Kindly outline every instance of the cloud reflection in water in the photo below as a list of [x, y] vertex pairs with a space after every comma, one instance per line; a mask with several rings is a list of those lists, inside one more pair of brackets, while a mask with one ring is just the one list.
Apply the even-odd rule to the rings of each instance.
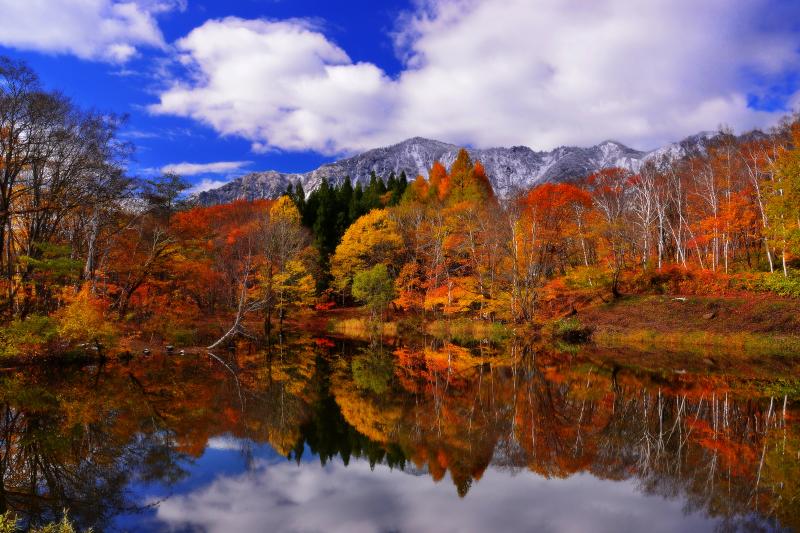
[[[645, 495], [638, 490], [634, 481], [599, 480], [588, 474], [579, 474], [566, 479], [546, 479], [528, 471], [513, 472], [490, 467], [465, 498], [459, 498], [449, 478], [435, 484], [428, 476], [418, 476], [377, 464], [372, 471], [367, 461], [353, 461], [346, 467], [339, 459], [322, 466], [317, 462], [272, 462], [257, 458], [250, 471], [230, 476], [222, 476], [190, 493], [173, 496], [158, 507], [156, 518], [166, 529], [196, 529], [212, 532], [248, 531], [315, 531], [352, 533], [394, 531], [479, 532], [541, 531], [546, 532], [596, 532], [647, 531], [651, 533], [679, 531], [713, 531], [717, 522], [697, 513], [686, 516], [683, 501]], [[237, 453], [227, 446], [229, 453]]]

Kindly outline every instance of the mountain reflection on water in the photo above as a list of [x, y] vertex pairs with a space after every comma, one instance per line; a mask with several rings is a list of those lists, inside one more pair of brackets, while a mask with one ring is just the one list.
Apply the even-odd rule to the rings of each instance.
[[244, 349], [221, 357], [157, 355], [71, 370], [32, 367], [4, 373], [1, 378], [0, 511], [12, 510], [29, 523], [54, 519], [65, 507], [79, 525], [114, 531], [625, 531], [800, 530], [800, 442], [798, 364], [786, 358], [747, 359], [586, 348], [578, 351], [479, 343], [469, 348], [430, 339], [391, 346], [300, 338], [262, 351]]

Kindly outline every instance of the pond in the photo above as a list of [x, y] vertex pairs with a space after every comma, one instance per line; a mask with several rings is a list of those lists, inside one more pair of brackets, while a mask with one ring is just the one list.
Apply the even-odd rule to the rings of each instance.
[[722, 354], [666, 354], [656, 349], [640, 350], [499, 345], [482, 342], [464, 346], [431, 338], [385, 344], [298, 337], [262, 350], [245, 346], [215, 356], [155, 354], [83, 367], [6, 369], [1, 378], [0, 462], [3, 478], [0, 509], [14, 511], [27, 523], [47, 522], [66, 509], [77, 525], [101, 531], [340, 531], [344, 532], [423, 531], [639, 531], [800, 530], [800, 395], [798, 363], [784, 357], [750, 359]]

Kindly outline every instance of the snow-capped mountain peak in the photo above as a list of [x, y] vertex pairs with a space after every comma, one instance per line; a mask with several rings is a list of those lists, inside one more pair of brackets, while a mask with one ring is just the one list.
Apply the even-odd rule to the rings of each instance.
[[[646, 161], [658, 163], [664, 159], [673, 160], [702, 151], [719, 134], [712, 132], [703, 132], [649, 152], [632, 149], [617, 141], [607, 140], [588, 148], [562, 146], [548, 152], [536, 151], [524, 146], [502, 147], [468, 150], [472, 158], [482, 162], [498, 195], [502, 197], [542, 182], [579, 179], [604, 168], [620, 167], [637, 172]], [[437, 160], [448, 167], [454, 161], [460, 148], [456, 145], [420, 137], [413, 137], [396, 144], [367, 151], [361, 154], [323, 165], [309, 172], [296, 174], [273, 171], [257, 172], [240, 177], [221, 187], [200, 193], [195, 197], [201, 204], [215, 204], [239, 199], [272, 198], [281, 195], [290, 183], [300, 182], [307, 192], [317, 188], [324, 178], [333, 184], [339, 183], [349, 176], [356, 183], [368, 184], [372, 171], [385, 178], [393, 171], [397, 176], [404, 171], [410, 181], [418, 175], [427, 176], [429, 168]]]

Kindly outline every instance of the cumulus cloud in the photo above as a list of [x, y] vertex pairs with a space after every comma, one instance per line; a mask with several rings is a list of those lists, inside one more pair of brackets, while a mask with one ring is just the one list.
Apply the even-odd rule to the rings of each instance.
[[0, 0], [0, 44], [9, 47], [51, 53], [66, 53], [75, 55], [83, 59], [99, 60], [119, 63], [127, 61], [137, 53], [137, 47], [153, 47], [162, 48], [166, 46], [156, 20], [157, 15], [175, 9], [185, 9], [185, 0], [135, 0], [129, 1], [95, 0], [66, 1], [62, 0]]
[[254, 150], [310, 150], [330, 154], [363, 150], [417, 135], [477, 146], [524, 144], [542, 149], [564, 144], [592, 144], [609, 137], [644, 149], [725, 124], [739, 130], [772, 124], [780, 113], [751, 109], [747, 101], [798, 67], [799, 36], [789, 26], [800, 14], [800, 5], [786, 5], [782, 14], [764, 0], [743, 0], [734, 6], [727, 0], [648, 0], [599, 0], [591, 3], [575, 0], [423, 0], [397, 24], [402, 30], [392, 35], [405, 68], [392, 78], [374, 64], [353, 61], [317, 27], [299, 20], [272, 21], [231, 18], [208, 21], [177, 42], [181, 62], [190, 74], [164, 91], [151, 111], [194, 118], [224, 135], [238, 135], [251, 141]]
[[768, 78], [798, 66], [798, 37], [788, 30], [759, 23], [772, 8], [763, 0], [744, 0], [733, 7], [728, 0], [710, 0], [699, 3], [693, 0], [603, 0], [589, 3], [576, 0], [542, 0], [533, 5], [525, 0], [482, 1], [448, 0], [428, 3], [408, 19], [405, 31], [397, 37], [410, 68], [398, 80], [405, 92], [401, 131], [412, 127], [416, 122], [434, 124], [429, 130], [459, 142], [472, 142], [479, 145], [524, 143], [545, 147], [569, 143], [586, 144], [610, 137], [644, 147], [652, 146], [725, 123], [740, 129], [771, 123], [774, 116], [747, 108], [748, 85], [744, 72], [756, 72]]
[[193, 163], [185, 162], [168, 164], [162, 167], [161, 171], [165, 173], [174, 173], [183, 176], [193, 176], [203, 174], [217, 174], [233, 172], [238, 170], [250, 164], [250, 161], [219, 161], [221, 162], [201, 163]]
[[372, 64], [352, 62], [344, 50], [334, 44], [308, 22], [296, 20], [273, 21], [227, 18], [207, 22], [177, 42], [181, 62], [191, 70], [192, 78], [177, 84], [161, 94], [160, 103], [150, 108], [156, 112], [190, 117], [212, 126], [218, 133], [239, 135], [252, 141], [254, 151], [263, 152], [275, 147], [290, 150], [313, 150], [325, 153], [334, 153], [351, 149], [355, 143], [369, 142], [368, 132], [380, 127], [379, 122], [393, 109], [391, 94], [394, 85], [379, 68]]

